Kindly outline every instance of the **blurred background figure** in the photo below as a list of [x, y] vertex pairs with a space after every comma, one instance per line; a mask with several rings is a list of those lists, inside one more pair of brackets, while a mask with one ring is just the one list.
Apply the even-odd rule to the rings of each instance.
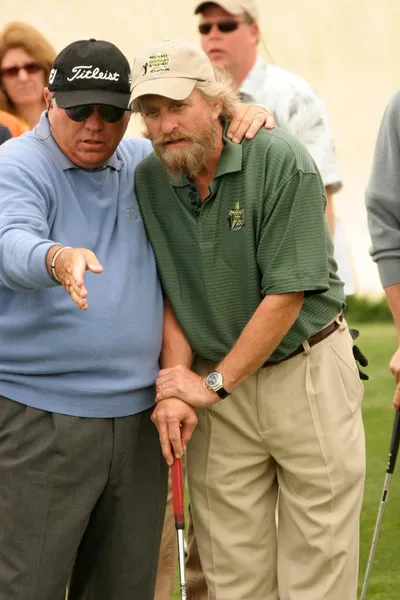
[[309, 83], [299, 76], [273, 64], [267, 64], [258, 51], [259, 42], [263, 43], [268, 54], [259, 24], [259, 12], [257, 4], [254, 0], [219, 0], [215, 2], [198, 2], [195, 6], [195, 14], [199, 15], [199, 28], [201, 46], [214, 64], [222, 66], [230, 72], [233, 80], [233, 87], [244, 102], [265, 104], [273, 112], [277, 125], [292, 134], [305, 145], [315, 161], [325, 184], [327, 201], [326, 215], [331, 233], [335, 243], [335, 257], [338, 263], [339, 275], [345, 284], [345, 295], [355, 294], [355, 285], [349, 252], [344, 229], [335, 219], [333, 196], [342, 186], [330, 128], [326, 105]]
[[12, 137], [17, 137], [23, 133], [27, 130], [26, 124], [23, 124], [21, 120], [17, 117], [12, 114], [2, 110], [0, 110], [0, 123], [3, 127], [7, 128], [10, 133]]
[[12, 137], [9, 129], [3, 125], [0, 125], [0, 145]]
[[400, 202], [400, 90], [389, 101], [383, 116], [377, 139], [371, 174], [366, 193], [366, 205], [368, 217], [368, 223], [372, 246], [370, 252], [373, 259], [377, 264], [379, 274], [397, 330], [398, 344], [390, 363], [390, 369], [395, 379], [396, 387], [393, 403], [395, 410], [400, 410]]
[[[44, 88], [48, 79], [53, 61], [56, 55], [54, 48], [40, 32], [31, 25], [18, 21], [14, 21], [7, 24], [0, 34], [0, 122], [9, 128], [13, 136], [19, 135], [25, 131], [32, 129], [39, 120], [41, 114], [46, 108], [44, 97]], [[4, 113], [8, 113], [14, 117], [11, 121]]]

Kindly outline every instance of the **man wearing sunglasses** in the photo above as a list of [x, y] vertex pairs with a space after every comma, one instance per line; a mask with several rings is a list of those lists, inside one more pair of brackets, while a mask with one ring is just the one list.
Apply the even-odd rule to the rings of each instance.
[[276, 65], [267, 64], [257, 50], [261, 34], [259, 23], [259, 13], [256, 0], [219, 0], [215, 2], [198, 2], [195, 7], [195, 14], [199, 16], [199, 29], [201, 46], [214, 64], [223, 66], [229, 71], [233, 79], [233, 84], [243, 101], [267, 105], [274, 115], [278, 126], [292, 134], [305, 145], [313, 157], [319, 169], [325, 185], [327, 200], [326, 214], [332, 236], [337, 235], [335, 240], [336, 254], [340, 274], [345, 283], [345, 294], [354, 294], [354, 282], [347, 254], [347, 247], [342, 228], [335, 225], [334, 204], [334, 195], [342, 186], [333, 145], [326, 105], [304, 79]]
[[[0, 402], [0, 596], [9, 600], [62, 600], [69, 581], [69, 600], [92, 598], [99, 600], [153, 600], [154, 582], [165, 506], [167, 471], [161, 452], [157, 431], [150, 419], [153, 410], [163, 324], [163, 301], [152, 249], [147, 239], [134, 190], [135, 167], [153, 149], [146, 139], [123, 139], [128, 123], [131, 74], [127, 58], [111, 43], [92, 39], [71, 43], [56, 57], [45, 93], [47, 108], [35, 129], [1, 147], [0, 158]], [[254, 118], [248, 136], [265, 122], [265, 111], [257, 107], [241, 109], [231, 137], [240, 136], [246, 120]], [[183, 439], [189, 436], [197, 420], [189, 406], [181, 417]]]
[[163, 498], [167, 474], [160, 454], [158, 436], [150, 417], [154, 400], [154, 380], [157, 374], [162, 324], [162, 300], [151, 248], [147, 241], [133, 189], [135, 165], [152, 150], [148, 141], [141, 139], [121, 141], [129, 121], [130, 66], [126, 58], [112, 43], [91, 40], [72, 43], [56, 57], [45, 94], [47, 108], [35, 129], [0, 148], [0, 296], [1, 310], [0, 389], [0, 596], [12, 600], [52, 600], [63, 597], [69, 580], [69, 598], [75, 600], [90, 596], [105, 600], [151, 599], [164, 503]]

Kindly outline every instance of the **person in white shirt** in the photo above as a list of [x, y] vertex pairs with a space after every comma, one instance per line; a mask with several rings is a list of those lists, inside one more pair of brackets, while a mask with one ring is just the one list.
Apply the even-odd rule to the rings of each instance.
[[276, 125], [292, 134], [304, 144], [312, 156], [320, 172], [326, 188], [327, 206], [326, 215], [335, 244], [335, 257], [338, 263], [338, 272], [345, 285], [345, 295], [355, 294], [355, 284], [343, 227], [335, 218], [333, 195], [342, 188], [326, 105], [308, 82], [301, 77], [278, 66], [266, 63], [258, 51], [258, 43], [260, 38], [259, 13], [256, 3], [252, 0], [219, 0], [215, 2], [200, 2], [195, 7], [195, 14], [199, 15], [199, 29], [201, 46], [215, 65], [220, 65], [229, 71], [232, 77], [232, 84], [241, 99], [246, 102], [267, 105], [275, 117]]

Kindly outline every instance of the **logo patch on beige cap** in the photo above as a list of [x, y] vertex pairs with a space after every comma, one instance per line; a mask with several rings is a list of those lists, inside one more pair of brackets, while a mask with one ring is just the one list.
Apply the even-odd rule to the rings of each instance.
[[160, 72], [165, 72], [170, 70], [169, 66], [170, 64], [170, 57], [165, 53], [160, 53], [162, 54], [157, 54], [150, 56], [147, 62], [143, 65], [142, 77], [148, 74], [152, 74]]

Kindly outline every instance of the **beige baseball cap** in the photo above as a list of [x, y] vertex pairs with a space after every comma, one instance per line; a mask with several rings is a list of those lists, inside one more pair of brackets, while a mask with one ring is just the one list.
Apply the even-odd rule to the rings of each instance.
[[196, 45], [185, 41], [175, 40], [154, 44], [136, 55], [133, 67], [130, 105], [135, 99], [148, 94], [154, 94], [177, 100], [183, 100], [190, 95], [198, 81], [215, 81], [214, 71], [210, 61], [206, 54]]
[[204, 8], [207, 4], [215, 4], [219, 6], [229, 13], [236, 16], [241, 14], [246, 13], [257, 23], [259, 20], [259, 13], [256, 4], [253, 0], [215, 0], [217, 1], [201, 2], [196, 5], [194, 14], [198, 14], [203, 12]]

